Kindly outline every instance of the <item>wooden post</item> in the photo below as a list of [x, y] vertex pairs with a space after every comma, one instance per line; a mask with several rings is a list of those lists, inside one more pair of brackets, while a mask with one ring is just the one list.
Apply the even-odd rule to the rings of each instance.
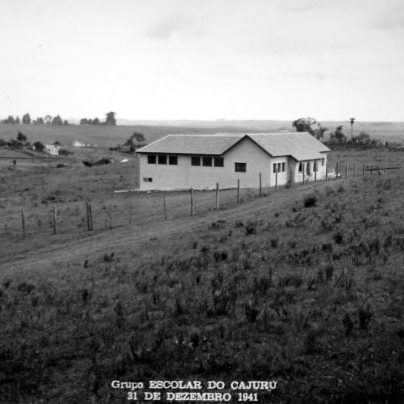
[[355, 161], [354, 163], [354, 177], [358, 176], [357, 175], [357, 166]]
[[109, 224], [110, 229], [114, 228], [113, 227], [112, 214], [112, 204], [110, 204], [108, 208]]
[[57, 208], [55, 205], [53, 208], [52, 223], [53, 221], [53, 230], [54, 234], [57, 234]]
[[93, 229], [93, 224], [92, 215], [91, 204], [87, 202], [86, 203], [86, 209], [87, 225], [88, 231], [92, 231]]
[[259, 196], [262, 196], [262, 173], [259, 173]]
[[215, 202], [215, 209], [218, 210], [219, 208], [219, 184], [217, 181], [216, 185]]
[[240, 204], [240, 179], [237, 179], [237, 203]]
[[278, 170], [276, 170], [275, 177], [275, 190], [277, 189], [278, 183]]
[[348, 178], [348, 160], [346, 161], [345, 174], [345, 178]]
[[316, 183], [317, 179], [317, 171], [314, 171], [314, 180]]
[[338, 179], [339, 173], [339, 163], [337, 160], [336, 165], [336, 179]]
[[305, 164], [302, 163], [302, 170], [303, 184], [305, 183]]
[[129, 204], [129, 224], [132, 225], [132, 201], [130, 201]]
[[89, 203], [89, 219], [90, 227], [90, 231], [93, 231], [93, 224], [92, 209], [91, 203]]
[[325, 178], [327, 182], [328, 179], [328, 165], [326, 165], [325, 174]]
[[166, 201], [166, 197], [163, 193], [163, 205], [164, 215], [164, 219], [167, 220], [167, 212]]
[[25, 219], [25, 217], [24, 210], [21, 210], [21, 214], [22, 230], [22, 234], [25, 238], [26, 234]]
[[192, 187], [190, 190], [190, 215], [193, 216], [194, 214], [194, 191]]

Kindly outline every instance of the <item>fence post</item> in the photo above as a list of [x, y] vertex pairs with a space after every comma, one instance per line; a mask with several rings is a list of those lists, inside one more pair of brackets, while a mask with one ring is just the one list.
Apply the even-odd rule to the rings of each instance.
[[90, 226], [90, 230], [93, 231], [93, 223], [92, 210], [92, 206], [90, 202], [89, 205], [89, 216]]
[[52, 223], [53, 221], [53, 230], [54, 234], [57, 234], [57, 208], [55, 205], [53, 208]]
[[278, 183], [278, 170], [276, 170], [275, 177], [275, 190], [277, 189]]
[[164, 219], [167, 220], [167, 214], [166, 199], [166, 195], [163, 194], [163, 205], [164, 215]]
[[354, 177], [358, 176], [357, 175], [357, 166], [355, 161], [354, 163]]
[[326, 164], [325, 173], [325, 178], [327, 182], [328, 179], [328, 164]]
[[111, 229], [113, 228], [112, 213], [112, 204], [109, 204], [108, 211], [110, 230]]
[[259, 173], [259, 196], [262, 196], [262, 173]]
[[306, 165], [302, 164], [302, 173], [303, 185], [305, 182], [305, 166]]
[[190, 215], [193, 216], [194, 214], [194, 192], [193, 188], [190, 188]]
[[317, 171], [314, 171], [314, 180], [316, 183], [317, 179]]
[[348, 160], [346, 161], [345, 174], [345, 178], [348, 178]]
[[129, 225], [132, 225], [132, 202], [130, 199], [129, 208]]
[[339, 173], [339, 163], [337, 160], [336, 165], [336, 179], [338, 179]]
[[25, 238], [26, 234], [25, 219], [24, 210], [21, 210], [21, 216], [22, 230], [22, 234]]
[[87, 202], [86, 203], [86, 209], [87, 225], [88, 231], [92, 231], [93, 229], [93, 224], [92, 215], [91, 204]]
[[215, 209], [218, 210], [219, 208], [219, 184], [217, 181], [216, 185], [215, 200]]
[[240, 179], [237, 179], [237, 203], [240, 204]]

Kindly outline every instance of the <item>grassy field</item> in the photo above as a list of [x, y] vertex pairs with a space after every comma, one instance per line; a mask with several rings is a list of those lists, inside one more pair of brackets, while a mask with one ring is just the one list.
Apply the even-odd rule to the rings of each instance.
[[[248, 132], [292, 131], [291, 121], [224, 121], [202, 122], [197, 121], [173, 122], [167, 122], [160, 124], [151, 122], [147, 125], [143, 124], [134, 125], [104, 126], [71, 125], [65, 126], [39, 125], [16, 125], [0, 124], [0, 139], [8, 140], [16, 137], [19, 131], [25, 134], [31, 143], [38, 141], [48, 144], [58, 141], [67, 146], [71, 146], [75, 140], [92, 146], [96, 145], [102, 148], [115, 146], [124, 142], [136, 131], [145, 134], [147, 144], [167, 134], [182, 133]], [[379, 140], [404, 144], [404, 123], [394, 122], [357, 122], [354, 128], [356, 136], [362, 131]], [[348, 122], [323, 122], [324, 126], [330, 129], [326, 134], [343, 124], [346, 135], [350, 136], [350, 127]]]
[[[35, 167], [8, 166], [0, 170], [0, 402], [125, 402], [125, 392], [111, 389], [111, 380], [147, 381], [152, 379], [187, 380], [278, 380], [278, 387], [271, 393], [259, 392], [260, 402], [356, 402], [360, 403], [399, 402], [404, 398], [404, 301], [404, 275], [402, 269], [404, 257], [404, 152], [384, 149], [342, 150], [331, 153], [330, 165], [338, 163], [343, 176], [348, 161], [348, 179], [305, 184], [288, 189], [264, 190], [266, 196], [258, 197], [257, 190], [245, 190], [238, 206], [234, 189], [222, 192], [220, 211], [214, 211], [215, 195], [210, 191], [195, 194], [195, 217], [189, 217], [189, 193], [166, 193], [168, 220], [164, 220], [162, 193], [136, 193], [116, 194], [114, 190], [136, 187], [137, 160], [89, 168], [83, 166], [78, 159], [60, 168], [46, 161]], [[377, 175], [362, 177], [362, 165], [403, 167]], [[84, 205], [86, 200], [92, 203], [95, 216], [95, 231], [87, 232]], [[51, 214], [54, 205], [59, 211], [59, 235], [52, 234]], [[21, 208], [26, 212], [27, 236], [21, 234]], [[112, 227], [108, 212], [112, 206]], [[353, 178], [355, 162], [358, 176]], [[118, 162], [122, 155], [115, 153]]]

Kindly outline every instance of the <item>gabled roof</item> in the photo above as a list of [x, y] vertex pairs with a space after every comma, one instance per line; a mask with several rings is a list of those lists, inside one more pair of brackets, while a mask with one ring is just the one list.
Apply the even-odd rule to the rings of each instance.
[[307, 132], [293, 132], [291, 133], [266, 133], [234, 134], [224, 133], [205, 135], [182, 134], [180, 135], [168, 135], [152, 143], [137, 150], [138, 153], [157, 153], [196, 155], [222, 155], [243, 139], [249, 139], [262, 149], [268, 154], [273, 157], [290, 156], [299, 161], [320, 158], [320, 153], [330, 151], [327, 147]]

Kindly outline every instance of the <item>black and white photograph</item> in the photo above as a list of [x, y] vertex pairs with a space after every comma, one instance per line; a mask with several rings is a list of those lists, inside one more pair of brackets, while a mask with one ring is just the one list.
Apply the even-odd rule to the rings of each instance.
[[0, 404], [63, 403], [234, 403], [289, 404], [307, 403], [404, 404], [404, 0], [0, 0]]

